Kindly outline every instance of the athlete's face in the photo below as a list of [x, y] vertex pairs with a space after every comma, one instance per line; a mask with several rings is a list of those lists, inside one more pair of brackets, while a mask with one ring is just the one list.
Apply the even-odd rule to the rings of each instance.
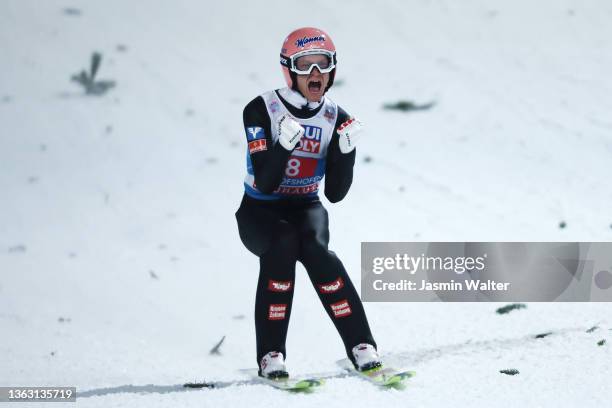
[[[310, 74], [302, 75], [297, 75], [297, 86], [300, 91], [306, 98], [310, 102], [319, 102], [323, 96], [329, 80], [329, 73], [321, 74], [317, 67], [314, 66]], [[299, 58], [306, 64], [323, 64], [327, 62], [327, 57], [320, 55], [308, 55]]]

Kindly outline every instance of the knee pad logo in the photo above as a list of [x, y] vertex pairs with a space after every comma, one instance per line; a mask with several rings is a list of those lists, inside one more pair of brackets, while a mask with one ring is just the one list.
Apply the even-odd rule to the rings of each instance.
[[331, 304], [330, 306], [335, 318], [339, 318], [344, 317], [351, 315], [352, 312], [349, 303], [347, 299]]
[[288, 292], [292, 287], [292, 281], [281, 281], [269, 280], [268, 286], [268, 290], [275, 292]]
[[343, 288], [344, 284], [344, 283], [341, 277], [338, 277], [337, 279], [331, 282], [317, 285], [321, 293], [326, 294], [334, 293]]
[[281, 320], [285, 319], [286, 312], [287, 308], [287, 304], [270, 304], [269, 309], [268, 316], [268, 320]]

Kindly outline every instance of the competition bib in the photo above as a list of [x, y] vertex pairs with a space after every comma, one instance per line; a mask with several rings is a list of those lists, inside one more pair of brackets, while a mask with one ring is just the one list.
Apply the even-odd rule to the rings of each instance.
[[254, 179], [249, 150], [247, 150], [247, 175], [245, 179], [245, 190], [248, 195], [258, 199], [276, 199], [289, 196], [314, 196], [318, 194], [319, 185], [325, 174], [325, 170], [327, 150], [333, 134], [337, 116], [337, 106], [329, 98], [325, 98], [323, 105], [316, 115], [308, 119], [302, 119], [293, 117], [280, 100], [273, 90], [262, 95], [266, 105], [272, 128], [270, 129], [273, 145], [277, 143], [278, 136], [276, 127], [276, 123], [282, 115], [288, 114], [305, 128], [305, 133], [289, 158], [284, 173], [283, 178], [278, 188], [271, 194], [264, 194], [257, 190]]

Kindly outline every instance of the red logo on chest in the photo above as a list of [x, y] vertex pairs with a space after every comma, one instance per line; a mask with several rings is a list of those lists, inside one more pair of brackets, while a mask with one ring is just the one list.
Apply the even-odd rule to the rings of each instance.
[[285, 176], [292, 178], [301, 178], [310, 177], [314, 176], [318, 163], [318, 159], [310, 158], [306, 158], [292, 155], [289, 159], [285, 171]]
[[298, 145], [295, 150], [300, 151], [317, 154], [320, 153], [321, 149], [321, 142], [319, 141], [310, 140], [306, 139], [303, 137], [298, 144]]
[[318, 154], [321, 150], [321, 146], [322, 134], [323, 131], [321, 127], [314, 126], [308, 125], [303, 125], [305, 132], [297, 146], [296, 150], [305, 152]]

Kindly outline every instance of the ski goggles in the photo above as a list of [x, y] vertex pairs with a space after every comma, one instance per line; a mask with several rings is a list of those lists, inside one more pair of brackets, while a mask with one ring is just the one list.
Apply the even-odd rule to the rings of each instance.
[[315, 49], [313, 50], [308, 50], [297, 53], [290, 57], [287, 57], [281, 54], [280, 59], [281, 65], [285, 66], [291, 71], [297, 74], [302, 75], [310, 74], [315, 67], [323, 74], [331, 72], [335, 67], [337, 62], [335, 52], [331, 52], [326, 50]]

